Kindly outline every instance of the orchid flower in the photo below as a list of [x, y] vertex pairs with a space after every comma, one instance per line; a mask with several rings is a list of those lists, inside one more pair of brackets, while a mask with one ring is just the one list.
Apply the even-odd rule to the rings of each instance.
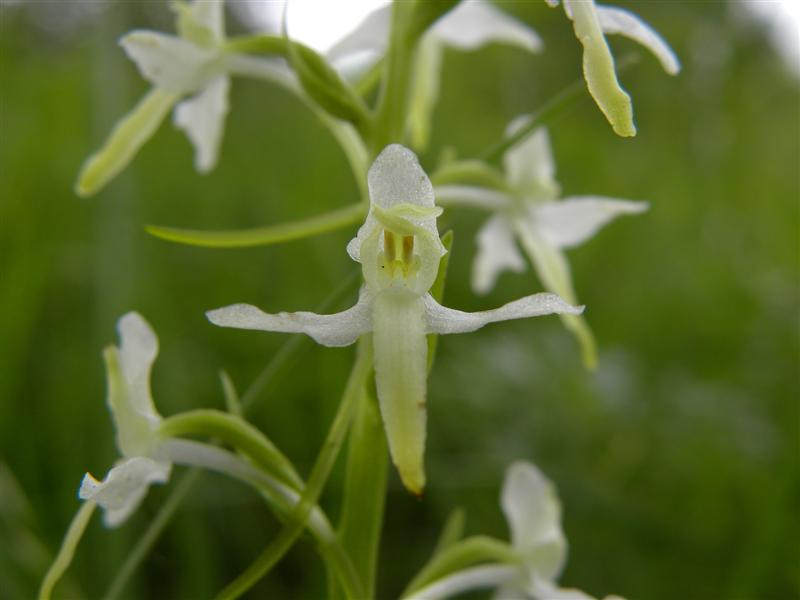
[[[472, 51], [494, 42], [516, 46], [532, 53], [540, 52], [543, 45], [539, 36], [525, 24], [502, 12], [485, 0], [473, 0], [460, 3], [436, 22], [421, 39], [414, 58], [408, 125], [413, 145], [418, 148], [424, 147], [428, 141], [431, 117], [438, 98], [443, 49], [447, 46], [462, 51]], [[331, 48], [326, 56], [345, 72], [361, 73], [385, 53], [389, 39], [392, 6], [388, 5], [371, 12], [357, 28]]]
[[[493, 288], [499, 274], [506, 269], [518, 272], [525, 271], [525, 262], [517, 248], [517, 241], [527, 254], [545, 288], [573, 304], [577, 302], [568, 262], [562, 250], [579, 245], [590, 238], [604, 225], [620, 215], [642, 213], [648, 204], [599, 196], [575, 196], [559, 200], [560, 187], [555, 178], [555, 166], [546, 129], [539, 129], [505, 153], [504, 162], [507, 191], [499, 191], [473, 185], [443, 185], [436, 188], [437, 197], [441, 203], [474, 206], [490, 211], [492, 215], [477, 233], [478, 250], [472, 268], [472, 287], [476, 293], [485, 294]], [[577, 338], [581, 346], [584, 363], [591, 369], [596, 365], [596, 351], [593, 336], [582, 315], [562, 314], [561, 319]], [[527, 123], [523, 117], [511, 123], [508, 134], [512, 134]]]
[[[173, 123], [184, 131], [195, 149], [195, 168], [202, 173], [210, 171], [216, 164], [228, 108], [229, 74], [239, 69], [254, 70], [253, 59], [225, 52], [224, 0], [196, 0], [190, 4], [181, 0], [176, 0], [172, 5], [176, 13], [177, 36], [146, 30], [136, 30], [122, 37], [120, 43], [127, 54], [136, 64], [141, 74], [154, 86], [131, 112], [119, 121], [102, 148], [87, 159], [80, 173], [76, 189], [80, 195], [88, 196], [97, 192], [126, 167], [145, 142], [154, 134], [169, 111], [174, 107]], [[259, 60], [257, 67], [262, 75], [283, 84], [289, 69], [265, 60]]]
[[[511, 534], [511, 553], [514, 558], [513, 564], [486, 564], [463, 569], [430, 583], [407, 598], [433, 600], [480, 588], [498, 588], [496, 598], [519, 600], [523, 598], [535, 600], [593, 600], [592, 597], [577, 589], [560, 588], [556, 582], [566, 562], [567, 544], [561, 525], [561, 507], [553, 484], [532, 464], [518, 460], [507, 469], [500, 500]], [[617, 596], [607, 596], [604, 600], [623, 600]]]
[[392, 458], [406, 487], [415, 494], [421, 494], [425, 483], [423, 459], [425, 446], [427, 334], [448, 334], [474, 331], [491, 322], [557, 313], [579, 314], [582, 310], [568, 304], [555, 294], [547, 293], [525, 297], [493, 310], [467, 313], [442, 306], [428, 293], [437, 276], [440, 259], [445, 252], [435, 221], [442, 209], [435, 207], [433, 187], [413, 152], [397, 144], [385, 148], [369, 169], [368, 183], [371, 205], [365, 222], [347, 248], [350, 257], [361, 264], [364, 280], [356, 306], [337, 314], [323, 315], [307, 312], [268, 314], [251, 305], [237, 304], [207, 312], [210, 322], [220, 326], [279, 332], [305, 333], [324, 346], [348, 346], [361, 336], [372, 332], [377, 393]]
[[[615, 70], [614, 60], [607, 43], [604, 34], [620, 34], [637, 42], [652, 52], [669, 75], [676, 75], [680, 70], [680, 64], [674, 52], [658, 33], [633, 13], [617, 7], [596, 5], [594, 0], [563, 0], [563, 7], [573, 26], [576, 36], [583, 46], [583, 70], [588, 90], [616, 133], [621, 136], [627, 137], [636, 135], [630, 96], [620, 87]], [[560, 0], [546, 0], [550, 6], [557, 6]]]
[[156, 431], [162, 419], [156, 410], [150, 392], [150, 370], [158, 352], [158, 340], [148, 323], [137, 313], [131, 312], [122, 317], [117, 324], [121, 341], [120, 346], [109, 346], [104, 352], [108, 382], [108, 403], [117, 431], [117, 446], [123, 458], [110, 470], [103, 481], [99, 481], [87, 472], [78, 491], [81, 499], [94, 501], [104, 509], [104, 520], [107, 526], [114, 527], [125, 521], [141, 502], [151, 484], [168, 481], [172, 464], [160, 449]]

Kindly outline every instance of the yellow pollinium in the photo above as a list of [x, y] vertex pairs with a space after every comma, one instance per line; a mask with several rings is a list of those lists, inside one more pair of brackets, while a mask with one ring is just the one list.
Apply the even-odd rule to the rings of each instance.
[[414, 253], [414, 235], [398, 235], [388, 229], [384, 229], [384, 250], [379, 257], [379, 266], [382, 274], [392, 280], [397, 278], [408, 279], [418, 273], [420, 260]]

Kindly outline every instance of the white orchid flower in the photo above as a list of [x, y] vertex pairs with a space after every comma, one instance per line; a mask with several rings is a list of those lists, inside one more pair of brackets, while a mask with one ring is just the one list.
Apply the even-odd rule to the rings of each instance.
[[[556, 582], [566, 564], [567, 542], [561, 526], [561, 507], [553, 484], [531, 463], [518, 460], [507, 469], [500, 500], [511, 534], [511, 548], [516, 560], [514, 564], [490, 564], [467, 568], [448, 575], [427, 585], [408, 598], [431, 600], [448, 597], [479, 588], [495, 588], [499, 591], [494, 598], [512, 600], [594, 600], [591, 596], [577, 589], [560, 588]], [[607, 596], [604, 600], [623, 600], [617, 596]]]
[[[413, 146], [420, 148], [427, 144], [432, 114], [438, 98], [442, 56], [444, 46], [463, 51], [473, 51], [491, 43], [500, 43], [518, 47], [532, 53], [540, 52], [543, 46], [539, 35], [523, 23], [499, 10], [484, 0], [463, 1], [442, 17], [428, 30], [420, 41], [414, 59], [408, 124]], [[329, 50], [326, 56], [349, 77], [356, 76], [368, 68], [384, 55], [388, 45], [391, 22], [391, 4], [371, 12], [358, 27]]]
[[104, 352], [108, 383], [107, 401], [117, 432], [117, 446], [123, 458], [108, 473], [103, 481], [99, 481], [87, 472], [78, 491], [81, 499], [94, 501], [104, 509], [104, 520], [107, 526], [114, 527], [125, 521], [141, 502], [151, 484], [167, 482], [171, 469], [171, 463], [160, 450], [156, 431], [162, 419], [156, 410], [150, 392], [150, 372], [158, 351], [158, 341], [151, 327], [138, 313], [130, 312], [119, 319], [118, 328], [121, 342], [119, 347], [109, 346]]
[[238, 304], [207, 312], [210, 322], [221, 326], [270, 331], [304, 333], [325, 346], [346, 346], [354, 343], [360, 336], [372, 332], [377, 391], [392, 458], [406, 487], [415, 494], [421, 494], [425, 483], [423, 459], [425, 445], [427, 334], [448, 334], [474, 331], [491, 322], [557, 313], [579, 314], [582, 309], [569, 305], [555, 294], [547, 293], [525, 297], [493, 310], [469, 313], [443, 307], [428, 293], [438, 273], [439, 262], [445, 251], [438, 234], [435, 220], [442, 210], [435, 206], [433, 187], [413, 152], [397, 144], [386, 147], [370, 167], [368, 178], [371, 207], [365, 222], [347, 248], [349, 255], [361, 264], [365, 282], [356, 305], [340, 314], [324, 315], [307, 312], [268, 314], [251, 305]]
[[[503, 192], [472, 185], [443, 185], [436, 188], [437, 197], [442, 204], [475, 206], [490, 211], [492, 215], [477, 233], [478, 250], [473, 264], [472, 287], [476, 293], [485, 294], [493, 288], [499, 274], [504, 270], [525, 271], [525, 262], [517, 247], [518, 242], [524, 249], [545, 289], [557, 294], [573, 305], [577, 302], [568, 262], [562, 250], [579, 245], [589, 239], [604, 225], [620, 215], [641, 213], [649, 207], [646, 203], [596, 196], [574, 196], [559, 200], [560, 187], [555, 178], [555, 166], [546, 129], [539, 129], [506, 152], [504, 162], [508, 192]], [[565, 325], [577, 338], [581, 346], [584, 363], [591, 369], [596, 365], [596, 351], [593, 336], [582, 315], [564, 314], [560, 316]], [[509, 136], [527, 123], [524, 118], [515, 120], [509, 127]]]
[[224, 52], [224, 0], [194, 0], [194, 2], [175, 1], [171, 4], [177, 15], [177, 36], [149, 30], [135, 30], [122, 37], [120, 43], [127, 54], [136, 63], [141, 75], [154, 86], [131, 112], [119, 121], [102, 148], [86, 160], [79, 176], [76, 191], [83, 196], [93, 195], [124, 169], [142, 146], [155, 132], [170, 110], [174, 107], [173, 123], [184, 131], [195, 149], [195, 167], [200, 173], [208, 172], [216, 165], [228, 108], [229, 74], [241, 70], [247, 72], [257, 69], [261, 75], [287, 85], [294, 82], [286, 82], [288, 69], [267, 60], [257, 60]]
[[[564, 10], [573, 23], [574, 33], [583, 46], [583, 70], [588, 89], [616, 133], [627, 138], [636, 134], [630, 97], [621, 87], [617, 79], [613, 57], [603, 34], [619, 34], [636, 41], [654, 54], [668, 74], [675, 75], [680, 71], [680, 64], [674, 52], [659, 34], [633, 13], [617, 7], [596, 5], [593, 0], [563, 0]], [[557, 6], [560, 0], [546, 0], [550, 6]]]

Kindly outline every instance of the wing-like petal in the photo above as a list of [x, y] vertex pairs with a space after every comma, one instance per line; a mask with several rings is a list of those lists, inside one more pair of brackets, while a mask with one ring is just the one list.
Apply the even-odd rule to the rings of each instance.
[[155, 483], [164, 483], [168, 480], [171, 468], [170, 463], [157, 461], [144, 457], [134, 457], [121, 462], [110, 470], [103, 481], [98, 481], [88, 473], [84, 477], [79, 492], [79, 498], [86, 500], [93, 500], [105, 510], [104, 521], [107, 527], [115, 527], [125, 521], [138, 506], [146, 494], [149, 486]]
[[603, 226], [618, 216], [625, 214], [638, 214], [648, 210], [648, 203], [638, 202], [595, 196], [568, 197], [562, 201], [545, 203], [532, 208], [533, 220], [538, 231], [549, 243], [559, 248], [569, 248], [580, 244], [590, 238]]
[[237, 304], [209, 311], [205, 314], [209, 321], [218, 326], [245, 329], [292, 333], [304, 333], [320, 344], [332, 347], [340, 347], [352, 344], [362, 335], [372, 330], [372, 311], [373, 299], [366, 287], [362, 287], [357, 304], [345, 311], [329, 315], [321, 315], [310, 312], [299, 312], [271, 314], [266, 313], [254, 306], [246, 304]]
[[515, 45], [531, 52], [540, 52], [543, 46], [541, 39], [536, 32], [523, 23], [499, 10], [483, 0], [473, 0], [466, 2], [462, 2], [437, 22], [428, 35], [435, 36], [450, 46], [463, 50], [473, 50], [492, 42]]
[[465, 333], [477, 330], [489, 323], [501, 321], [554, 314], [579, 314], [583, 311], [583, 307], [576, 307], [569, 304], [557, 295], [552, 293], [541, 293], [522, 298], [504, 305], [496, 309], [470, 313], [444, 307], [434, 300], [428, 293], [425, 297], [427, 332], [441, 334]]
[[[537, 199], [555, 199], [560, 191], [560, 187], [555, 178], [556, 170], [548, 134], [546, 128], [539, 128], [507, 151], [503, 156], [504, 167], [509, 181], [513, 188]], [[506, 135], [512, 136], [529, 122], [530, 117], [522, 116], [513, 120], [507, 128]]]
[[561, 511], [559, 502], [553, 486], [533, 464], [519, 461], [512, 464], [507, 471], [501, 494], [501, 505], [511, 530], [511, 539], [513, 547], [525, 557], [525, 566], [547, 580], [556, 578], [563, 567], [566, 557], [566, 540], [561, 527]]
[[160, 89], [181, 94], [192, 93], [201, 88], [209, 77], [213, 76], [213, 66], [219, 55], [217, 51], [200, 47], [182, 38], [153, 31], [138, 30], [130, 33], [121, 38], [120, 43], [127, 54], [136, 64], [143, 77]]
[[614, 60], [602, 31], [594, 2], [590, 0], [564, 0], [564, 6], [567, 13], [573, 21], [575, 35], [583, 46], [583, 66], [584, 76], [590, 93], [616, 133], [624, 137], [634, 136], [637, 132], [633, 122], [633, 110], [630, 96], [620, 87], [615, 70]]
[[513, 233], [504, 215], [494, 215], [482, 226], [477, 235], [478, 250], [473, 263], [472, 274], [472, 289], [479, 294], [486, 294], [493, 288], [498, 276], [503, 270], [508, 269], [517, 272], [525, 271], [525, 262], [517, 248]]
[[665, 71], [671, 75], [676, 75], [680, 70], [680, 63], [674, 52], [662, 37], [644, 21], [634, 14], [621, 8], [608, 6], [597, 6], [597, 16], [603, 32], [607, 34], [620, 34], [637, 42], [652, 52], [660, 62]]
[[349, 55], [366, 51], [372, 52], [376, 55], [382, 55], [385, 51], [389, 35], [392, 5], [388, 4], [368, 14], [360, 24], [350, 33], [330, 48], [326, 54], [329, 60], [335, 62]]
[[139, 413], [145, 416], [160, 419], [152, 400], [150, 388], [150, 379], [151, 369], [158, 353], [158, 340], [154, 331], [143, 317], [138, 312], [129, 312], [119, 319], [117, 326], [118, 332], [120, 338], [119, 357], [120, 368], [124, 377], [132, 406]]
[[176, 126], [184, 130], [195, 148], [195, 166], [198, 171], [204, 173], [210, 171], [216, 164], [224, 128], [224, 122], [229, 108], [228, 101], [229, 80], [228, 76], [219, 76], [214, 79], [197, 95], [180, 103], [174, 113], [174, 122]]

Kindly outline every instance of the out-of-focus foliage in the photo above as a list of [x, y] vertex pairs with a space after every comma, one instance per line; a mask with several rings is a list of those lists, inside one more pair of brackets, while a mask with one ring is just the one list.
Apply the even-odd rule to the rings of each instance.
[[[600, 345], [600, 368], [592, 374], [583, 371], [576, 345], [555, 319], [495, 325], [475, 335], [442, 339], [429, 391], [429, 488], [421, 502], [409, 497], [392, 474], [378, 588], [383, 598], [396, 595], [427, 557], [450, 509], [465, 507], [468, 533], [506, 534], [497, 498], [505, 466], [517, 458], [535, 461], [560, 489], [571, 553], [563, 584], [635, 598], [791, 598], [800, 595], [797, 513], [800, 488], [798, 457], [798, 159], [800, 155], [798, 87], [755, 24], [735, 17], [724, 3], [638, 3], [635, 9], [672, 43], [685, 67], [678, 79], [667, 78], [649, 55], [621, 78], [633, 95], [639, 136], [631, 140], [616, 138], [587, 95], [549, 127], [565, 194], [595, 193], [651, 201], [649, 213], [616, 223], [570, 254], [579, 295]], [[205, 322], [204, 310], [242, 300], [271, 310], [313, 307], [357, 268], [343, 250], [355, 228], [301, 243], [242, 250], [208, 250], [174, 245], [146, 236], [144, 223], [213, 228], [249, 227], [300, 218], [353, 202], [358, 192], [337, 146], [313, 116], [283, 91], [246, 80], [236, 84], [219, 167], [207, 177], [194, 173], [190, 145], [171, 125], [164, 126], [124, 174], [95, 199], [78, 199], [71, 190], [82, 160], [147, 87], [114, 42], [133, 26], [164, 28], [170, 17], [162, 5], [118, 2], [69, 30], [36, 26], [62, 6], [33, 2], [0, 7], [0, 455], [19, 484], [14, 501], [0, 488], [0, 589], [26, 599], [36, 589], [36, 570], [55, 549], [77, 505], [76, 491], [84, 471], [104, 472], [116, 455], [105, 402], [101, 348], [113, 340], [115, 319], [136, 308], [154, 325], [163, 346], [153, 377], [154, 397], [163, 415], [194, 407], [224, 407], [216, 370], [226, 368], [241, 391], [289, 337], [217, 329]], [[540, 31], [547, 48], [537, 58], [500, 46], [478, 53], [446, 53], [441, 99], [424, 165], [431, 169], [446, 146], [469, 158], [493, 143], [514, 115], [535, 110], [580, 74], [580, 49], [563, 14], [538, 4], [511, 3], [505, 7]], [[256, 495], [236, 483], [205, 475], [126, 592], [130, 598], [209, 597], [251, 561], [279, 527]], [[323, 438], [352, 359], [352, 349], [323, 349], [306, 341], [261, 397], [252, 418], [305, 470]], [[155, 488], [129, 524], [110, 533], [93, 521], [71, 572], [71, 583], [87, 597], [99, 597], [166, 493]], [[489, 298], [475, 298], [467, 285], [480, 213], [446, 213], [440, 229], [457, 229], [446, 293], [447, 305], [469, 310], [483, 309], [540, 289], [532, 274], [504, 275]], [[253, 596], [318, 598], [324, 588], [321, 566], [307, 544], [300, 544]], [[29, 540], [29, 558], [9, 550], [6, 541]], [[635, 46], [621, 39], [613, 43], [618, 56]], [[322, 498], [334, 516], [337, 493]], [[351, 305], [356, 286], [337, 308]]]

